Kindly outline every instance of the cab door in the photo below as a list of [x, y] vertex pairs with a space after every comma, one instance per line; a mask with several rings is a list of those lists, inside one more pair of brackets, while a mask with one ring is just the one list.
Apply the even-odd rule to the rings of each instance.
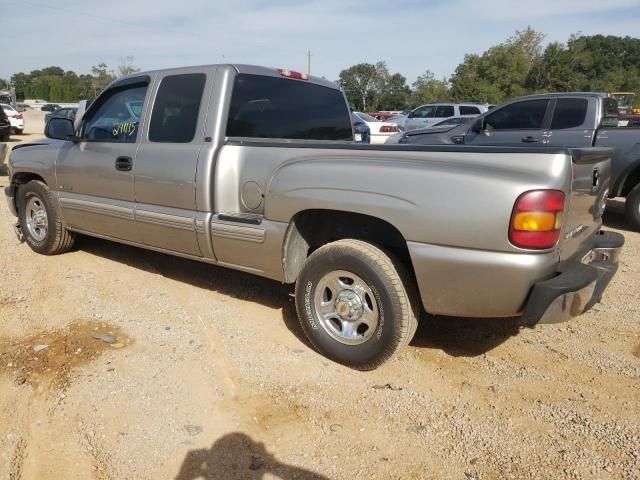
[[168, 72], [158, 76], [154, 89], [155, 93], [150, 115], [148, 132], [142, 140], [136, 156], [135, 182], [136, 224], [144, 244], [155, 247], [197, 256], [202, 255], [198, 244], [196, 230], [196, 176], [200, 152], [205, 141], [205, 126], [210, 94], [216, 67], [199, 67], [190, 69], [182, 69], [177, 73]]
[[81, 128], [78, 142], [65, 142], [58, 155], [56, 165], [56, 176], [59, 194], [59, 202], [66, 224], [74, 229], [135, 242], [140, 239], [134, 223], [135, 196], [134, 189], [135, 159], [140, 140], [141, 121], [147, 100], [147, 92], [151, 80], [149, 76], [141, 76], [114, 83], [97, 99], [85, 116]]

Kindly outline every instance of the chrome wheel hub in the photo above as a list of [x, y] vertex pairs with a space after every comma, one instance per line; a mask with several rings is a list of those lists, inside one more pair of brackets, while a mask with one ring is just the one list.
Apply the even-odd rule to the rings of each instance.
[[358, 276], [348, 271], [333, 271], [323, 276], [318, 283], [314, 295], [315, 312], [324, 330], [334, 339], [344, 344], [356, 345], [366, 342], [374, 333], [379, 323], [379, 314], [377, 302], [371, 288]]
[[29, 232], [33, 239], [37, 241], [42, 241], [46, 238], [48, 227], [48, 218], [44, 202], [39, 198], [34, 196], [29, 199], [26, 206], [26, 225]]

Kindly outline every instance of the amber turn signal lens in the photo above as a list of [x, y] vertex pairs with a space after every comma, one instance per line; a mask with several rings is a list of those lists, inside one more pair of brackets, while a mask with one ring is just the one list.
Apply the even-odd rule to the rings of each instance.
[[513, 220], [513, 229], [520, 231], [549, 231], [555, 229], [556, 219], [556, 214], [549, 212], [521, 212], [516, 214]]

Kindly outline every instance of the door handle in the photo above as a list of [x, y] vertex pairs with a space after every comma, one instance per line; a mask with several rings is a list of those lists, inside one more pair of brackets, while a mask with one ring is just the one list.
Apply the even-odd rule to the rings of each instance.
[[521, 141], [523, 143], [535, 143], [539, 142], [539, 139], [529, 136], [522, 138]]
[[116, 158], [115, 165], [116, 170], [123, 171], [131, 171], [133, 165], [132, 158], [127, 156], [121, 156]]

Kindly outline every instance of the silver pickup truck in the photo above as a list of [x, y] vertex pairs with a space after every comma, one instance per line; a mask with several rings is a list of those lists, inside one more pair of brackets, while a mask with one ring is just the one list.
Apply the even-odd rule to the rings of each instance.
[[579, 315], [600, 299], [616, 270], [623, 236], [599, 231], [610, 175], [609, 149], [588, 149], [397, 145], [384, 147], [354, 144], [350, 113], [344, 95], [335, 84], [291, 71], [239, 65], [215, 65], [139, 73], [117, 80], [101, 93], [85, 114], [78, 130], [69, 119], [55, 118], [46, 125], [46, 139], [13, 148], [9, 163], [11, 182], [5, 190], [10, 208], [17, 217], [16, 232], [37, 253], [49, 255], [69, 251], [77, 234], [90, 235], [244, 271], [294, 285], [300, 323], [314, 346], [324, 355], [356, 369], [374, 369], [412, 339], [422, 308], [434, 314], [476, 317], [521, 316], [523, 325], [560, 321]]

